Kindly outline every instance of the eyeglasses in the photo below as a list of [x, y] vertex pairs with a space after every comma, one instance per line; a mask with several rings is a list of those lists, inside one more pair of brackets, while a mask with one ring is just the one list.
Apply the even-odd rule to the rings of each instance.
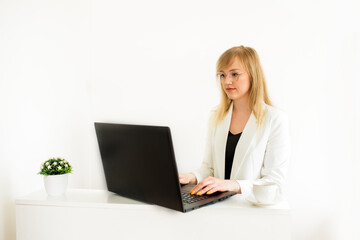
[[244, 73], [242, 72], [238, 72], [240, 73], [234, 72], [230, 73], [228, 75], [224, 73], [218, 73], [216, 76], [219, 81], [225, 81], [228, 76], [230, 80], [231, 81], [237, 81], [240, 75]]

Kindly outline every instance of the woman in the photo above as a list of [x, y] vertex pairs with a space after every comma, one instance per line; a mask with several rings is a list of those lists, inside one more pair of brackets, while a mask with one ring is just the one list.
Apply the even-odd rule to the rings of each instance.
[[262, 182], [275, 182], [281, 189], [284, 183], [285, 173], [288, 167], [290, 152], [290, 141], [287, 118], [282, 112], [272, 106], [267, 91], [265, 79], [258, 55], [254, 49], [249, 47], [240, 46], [231, 48], [222, 54], [216, 64], [217, 77], [221, 84], [221, 100], [219, 105], [212, 115], [205, 156], [201, 167], [196, 172], [184, 174], [179, 173], [180, 184], [197, 184], [190, 193], [199, 195], [211, 194], [217, 191], [234, 191], [240, 194], [251, 194], [253, 181]]

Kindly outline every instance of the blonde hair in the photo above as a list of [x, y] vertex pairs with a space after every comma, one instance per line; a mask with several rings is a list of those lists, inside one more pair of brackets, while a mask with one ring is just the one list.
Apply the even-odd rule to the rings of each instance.
[[[219, 58], [216, 64], [216, 71], [219, 72], [233, 63], [234, 60], [239, 60], [242, 65], [250, 78], [249, 101], [249, 107], [253, 112], [257, 120], [257, 128], [261, 126], [262, 121], [265, 114], [263, 107], [263, 103], [273, 106], [271, 102], [268, 95], [265, 78], [260, 62], [257, 52], [251, 47], [238, 46], [229, 49], [222, 54]], [[214, 112], [212, 120], [212, 126], [214, 127], [221, 122], [227, 113], [231, 105], [232, 100], [228, 98], [224, 90], [221, 85], [221, 98], [220, 103]]]

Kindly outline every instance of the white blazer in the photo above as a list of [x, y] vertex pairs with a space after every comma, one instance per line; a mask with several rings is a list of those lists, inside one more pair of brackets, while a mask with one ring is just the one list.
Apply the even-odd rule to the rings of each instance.
[[[276, 183], [282, 190], [290, 158], [291, 147], [290, 146], [290, 137], [287, 117], [284, 113], [277, 109], [264, 103], [263, 105], [265, 112], [262, 124], [257, 130], [257, 121], [253, 113], [250, 116], [236, 147], [234, 157], [230, 179], [237, 180], [240, 185], [242, 194], [246, 195], [252, 192], [252, 184], [254, 180]], [[200, 168], [195, 173], [198, 183], [208, 176], [212, 176], [220, 179], [224, 179], [225, 173], [225, 153], [228, 134], [232, 115], [233, 106], [232, 104], [227, 114], [221, 122], [213, 129], [209, 130], [204, 160]]]

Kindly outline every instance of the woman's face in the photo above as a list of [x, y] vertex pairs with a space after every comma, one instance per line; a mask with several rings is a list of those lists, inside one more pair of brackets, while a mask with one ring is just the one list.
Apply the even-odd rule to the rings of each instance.
[[241, 99], [248, 98], [250, 86], [250, 78], [243, 67], [240, 63], [239, 60], [235, 59], [232, 64], [227, 67], [218, 73], [218, 78], [220, 79], [222, 87], [224, 91], [227, 95], [229, 99], [233, 100], [233, 101]]

